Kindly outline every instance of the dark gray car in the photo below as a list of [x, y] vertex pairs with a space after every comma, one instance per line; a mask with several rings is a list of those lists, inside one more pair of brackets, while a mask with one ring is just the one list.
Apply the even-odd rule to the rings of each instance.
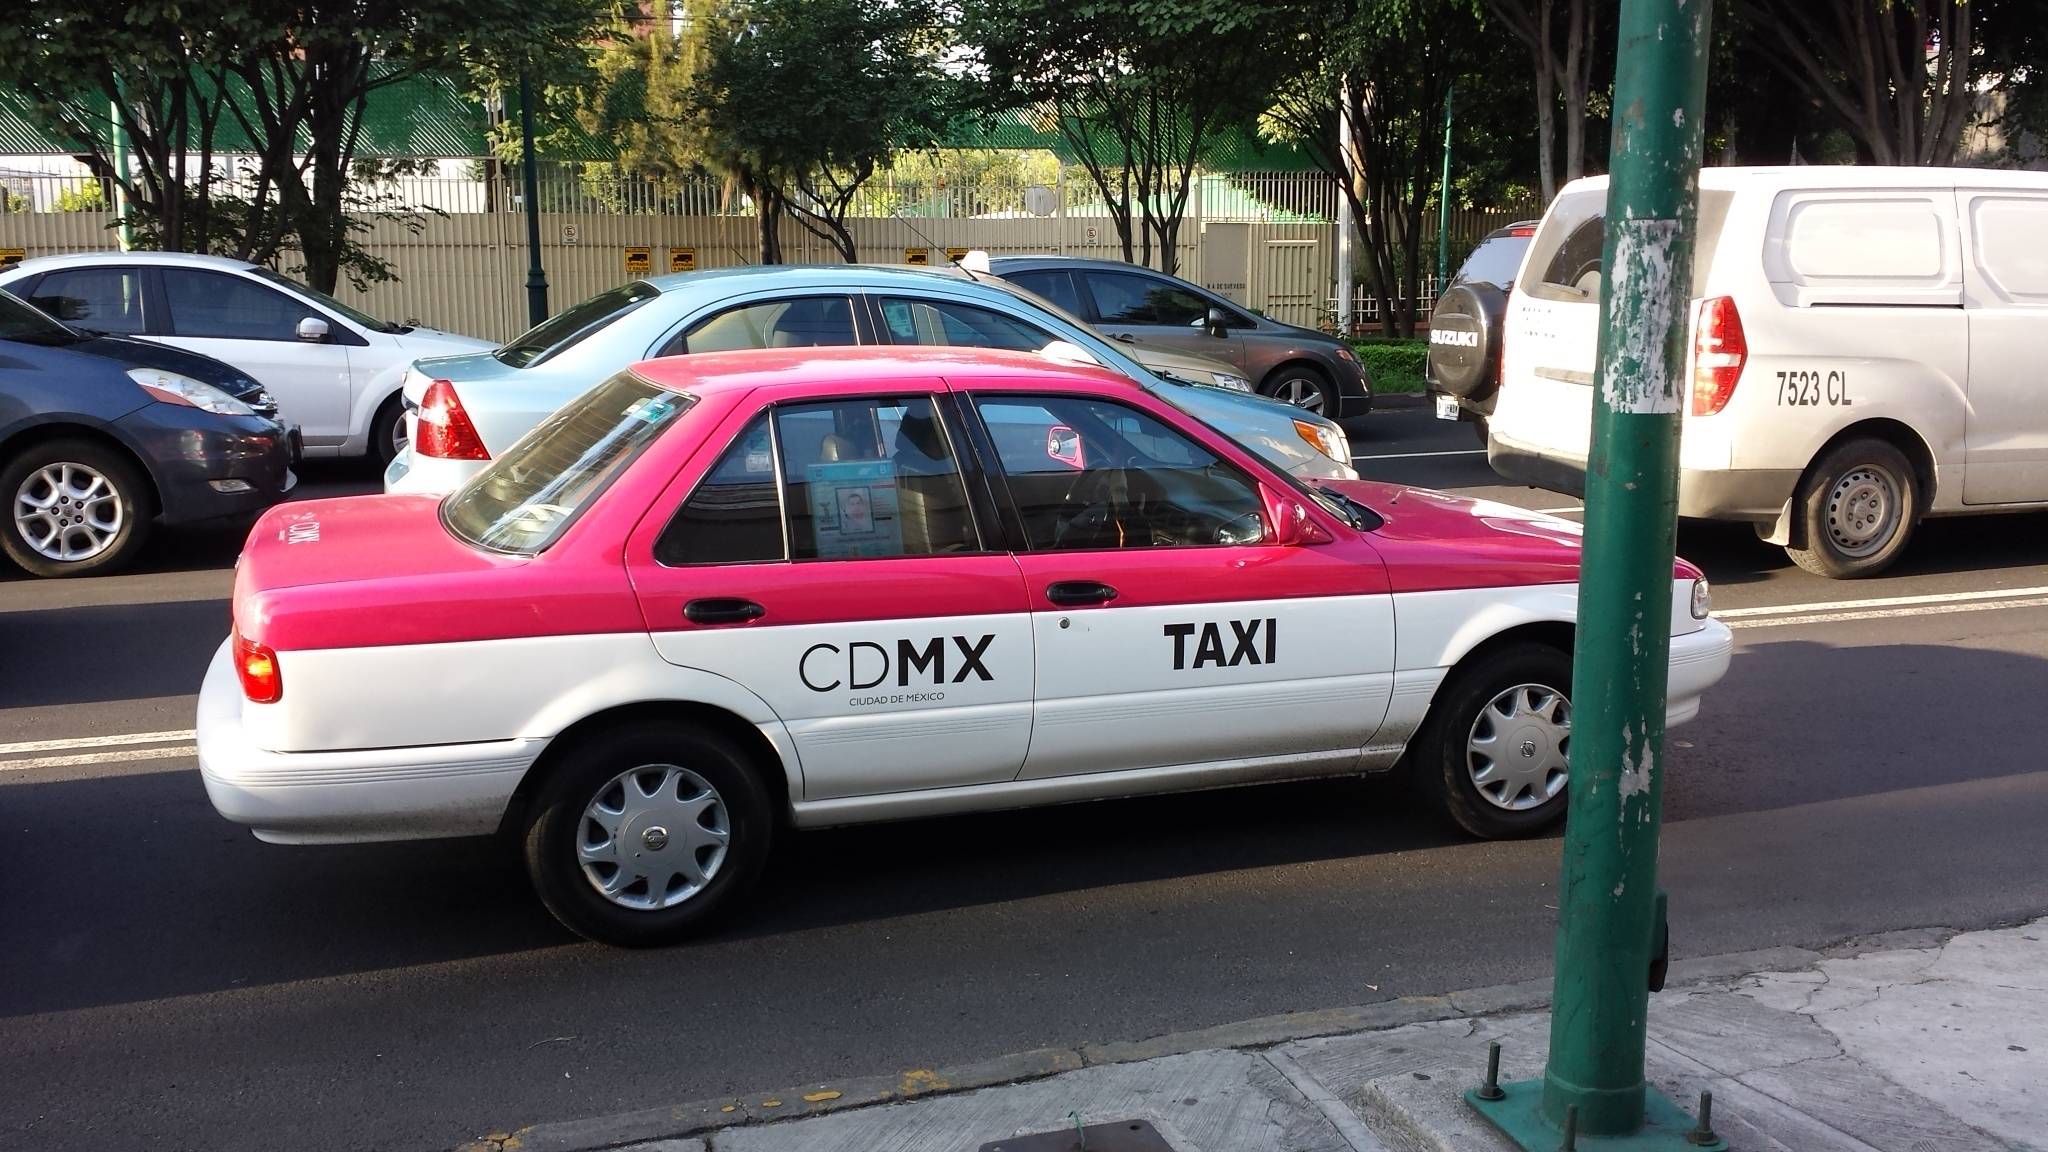
[[1352, 347], [1336, 337], [1257, 316], [1221, 296], [1186, 281], [1149, 269], [1113, 261], [1054, 256], [1002, 256], [991, 258], [989, 271], [1067, 309], [1110, 337], [1141, 341], [1235, 365], [1258, 392], [1335, 419], [1364, 415], [1372, 406], [1372, 382]]
[[[0, 292], [0, 496], [8, 507], [0, 522], [0, 551], [36, 576], [71, 576], [110, 570], [135, 556], [152, 522], [183, 523], [252, 514], [274, 502], [290, 485], [291, 440], [286, 428], [220, 386], [194, 377], [186, 368], [216, 376], [225, 367], [202, 357], [168, 358], [149, 345], [138, 355], [124, 342], [73, 330], [5, 292]], [[247, 399], [261, 403], [266, 398], [252, 391]]]

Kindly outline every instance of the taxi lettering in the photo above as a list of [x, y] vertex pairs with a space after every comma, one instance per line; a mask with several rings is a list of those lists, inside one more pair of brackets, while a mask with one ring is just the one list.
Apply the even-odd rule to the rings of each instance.
[[[1247, 663], [1253, 665], [1270, 664], [1276, 661], [1277, 618], [1262, 618], [1245, 621], [1227, 621], [1232, 637], [1227, 656], [1222, 626], [1218, 622], [1170, 624], [1164, 625], [1163, 634], [1174, 641], [1174, 669], [1201, 668], [1207, 666], [1234, 667]], [[1188, 659], [1188, 641], [1199, 634], [1191, 665]]]
[[[909, 686], [913, 674], [929, 674], [931, 684], [960, 683], [972, 675], [983, 681], [995, 680], [982, 661], [995, 636], [986, 633], [975, 640], [959, 634], [949, 637], [958, 660], [953, 676], [947, 679], [947, 637], [934, 636], [921, 644], [909, 639], [897, 639], [893, 653], [881, 643], [856, 640], [843, 647], [829, 643], [813, 644], [799, 659], [799, 675], [805, 685], [814, 692], [830, 692], [845, 688], [863, 690], [880, 686], [893, 676], [897, 687]], [[836, 678], [844, 656], [844, 680]]]

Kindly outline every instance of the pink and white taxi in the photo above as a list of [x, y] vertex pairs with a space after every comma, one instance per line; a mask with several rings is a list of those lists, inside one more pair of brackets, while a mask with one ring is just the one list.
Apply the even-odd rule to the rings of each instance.
[[[448, 498], [392, 494], [274, 508], [254, 528], [236, 572], [233, 630], [204, 679], [197, 725], [202, 778], [217, 810], [269, 842], [316, 843], [507, 833], [518, 838], [540, 898], [569, 929], [600, 940], [641, 945], [684, 937], [741, 900], [780, 830], [1404, 767], [1461, 828], [1487, 838], [1536, 833], [1563, 814], [1570, 734], [1570, 650], [1579, 548], [1575, 524], [1426, 491], [1355, 481], [1300, 482], [1117, 375], [1020, 354], [809, 348], [695, 356], [639, 364], [572, 401]], [[1730, 632], [1710, 617], [1701, 573], [1682, 562], [1674, 572], [1669, 722], [1689, 720], [1729, 663]]]

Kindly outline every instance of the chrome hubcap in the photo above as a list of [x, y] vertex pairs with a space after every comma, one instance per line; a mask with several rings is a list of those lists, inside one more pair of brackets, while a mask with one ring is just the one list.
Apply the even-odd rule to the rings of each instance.
[[409, 441], [405, 420], [402, 413], [399, 418], [393, 423], [391, 434], [392, 449], [394, 455], [401, 453], [407, 448]]
[[1570, 730], [1570, 704], [1563, 693], [1540, 684], [1521, 684], [1501, 692], [1482, 709], [1471, 730], [1468, 745], [1468, 772], [1477, 792], [1494, 806], [1511, 811], [1523, 811], [1540, 806], [1558, 795], [1567, 786]]
[[15, 494], [13, 516], [17, 531], [28, 546], [44, 558], [61, 562], [77, 562], [91, 559], [110, 549], [125, 525], [126, 507], [109, 479], [96, 470], [78, 463], [60, 462], [45, 465], [26, 477]]
[[1867, 556], [1881, 549], [1894, 535], [1902, 506], [1901, 485], [1887, 470], [1864, 464], [1852, 469], [1839, 480], [1829, 494], [1826, 516], [1826, 527], [1831, 543], [1843, 554], [1853, 557]]
[[726, 858], [730, 837], [729, 814], [718, 792], [700, 775], [675, 765], [641, 765], [622, 773], [601, 788], [586, 808], [579, 826], [577, 855], [587, 881], [607, 900], [630, 909], [651, 910], [673, 907], [691, 898], [711, 882]]
[[1315, 382], [1298, 376], [1282, 382], [1275, 393], [1276, 398], [1294, 406], [1313, 412], [1321, 413], [1324, 406], [1323, 389]]

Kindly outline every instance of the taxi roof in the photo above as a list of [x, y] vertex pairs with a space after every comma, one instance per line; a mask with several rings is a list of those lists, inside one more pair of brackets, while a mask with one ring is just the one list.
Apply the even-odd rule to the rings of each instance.
[[642, 378], [663, 388], [705, 395], [792, 384], [888, 383], [941, 377], [951, 381], [990, 379], [1041, 381], [1048, 384], [1091, 385], [1126, 391], [1139, 387], [1127, 377], [1100, 367], [1057, 362], [1040, 354], [974, 348], [843, 346], [730, 351], [667, 357], [637, 363], [629, 369]]

